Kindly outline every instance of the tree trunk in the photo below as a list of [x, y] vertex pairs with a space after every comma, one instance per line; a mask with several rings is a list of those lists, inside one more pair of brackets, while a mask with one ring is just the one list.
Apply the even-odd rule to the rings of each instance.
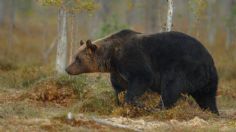
[[64, 74], [65, 72], [66, 65], [67, 61], [67, 26], [66, 28], [67, 22], [67, 14], [64, 8], [60, 8], [59, 10], [58, 19], [58, 41], [57, 48], [56, 65], [56, 69], [58, 74]]
[[166, 31], [169, 31], [167, 32], [171, 31], [172, 27], [173, 12], [173, 0], [168, 0], [168, 11], [167, 18]]

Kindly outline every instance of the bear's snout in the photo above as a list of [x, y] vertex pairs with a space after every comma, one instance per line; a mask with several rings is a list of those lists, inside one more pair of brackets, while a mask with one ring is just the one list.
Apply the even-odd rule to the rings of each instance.
[[75, 68], [73, 64], [73, 62], [71, 65], [67, 66], [67, 68], [65, 70], [69, 75], [73, 75], [75, 70]]
[[81, 72], [78, 67], [75, 63], [73, 63], [69, 65], [65, 70], [69, 75], [77, 75], [81, 73]]

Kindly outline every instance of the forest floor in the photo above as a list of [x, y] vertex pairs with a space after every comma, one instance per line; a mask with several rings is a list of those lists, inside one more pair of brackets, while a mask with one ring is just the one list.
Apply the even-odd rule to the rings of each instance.
[[[14, 130], [23, 131], [103, 131], [171, 131], [236, 131], [236, 111], [235, 107], [229, 107], [221, 104], [222, 102], [227, 103], [235, 103], [234, 101], [230, 102], [224, 102], [220, 94], [218, 97], [219, 103], [220, 116], [218, 117], [208, 112], [201, 111], [191, 98], [182, 100], [177, 103], [176, 107], [170, 110], [162, 111], [157, 111], [149, 113], [144, 110], [138, 110], [129, 106], [118, 107], [114, 105], [114, 99], [111, 88], [109, 83], [103, 82], [105, 81], [109, 82], [107, 76], [98, 75], [97, 77], [88, 76], [84, 76], [81, 78], [77, 78], [78, 80], [85, 79], [82, 81], [89, 80], [90, 83], [82, 85], [85, 91], [74, 91], [68, 84], [67, 82], [74, 83], [63, 78], [41, 80], [37, 82], [30, 88], [25, 89], [7, 88], [0, 88], [0, 131], [16, 131]], [[152, 104], [160, 99], [155, 97], [154, 102], [150, 99], [157, 95], [151, 93], [147, 93], [141, 99], [146, 104]]]

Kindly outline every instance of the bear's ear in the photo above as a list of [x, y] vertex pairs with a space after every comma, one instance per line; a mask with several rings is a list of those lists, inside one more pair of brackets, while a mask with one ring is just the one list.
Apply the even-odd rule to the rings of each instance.
[[97, 48], [97, 46], [93, 44], [92, 44], [91, 40], [87, 40], [86, 43], [87, 49], [88, 47], [91, 51], [95, 52]]
[[85, 43], [84, 42], [82, 39], [80, 42], [80, 46], [81, 46]]

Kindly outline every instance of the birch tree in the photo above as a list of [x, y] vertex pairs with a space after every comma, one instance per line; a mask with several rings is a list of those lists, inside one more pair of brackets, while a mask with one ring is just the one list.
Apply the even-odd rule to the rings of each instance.
[[167, 32], [171, 31], [172, 27], [173, 15], [173, 7], [174, 9], [173, 4], [173, 0], [167, 0], [168, 2], [168, 8], [167, 19], [166, 30]]
[[[65, 69], [67, 65], [67, 59], [72, 57], [72, 53], [69, 53], [69, 58], [68, 55], [68, 38], [67, 33], [68, 35], [67, 26], [67, 18], [68, 14], [72, 12], [76, 12], [79, 13], [79, 12], [84, 10], [87, 11], [91, 11], [95, 9], [96, 5], [94, 1], [92, 0], [40, 0], [38, 1], [44, 5], [54, 6], [58, 7], [58, 26], [57, 45], [56, 64], [56, 70], [58, 74], [63, 74], [65, 73]], [[74, 41], [73, 39], [71, 44], [70, 42], [70, 48], [69, 52], [73, 52], [73, 45]], [[75, 25], [72, 25], [72, 29], [74, 26]], [[74, 32], [74, 29], [71, 31]]]
[[61, 7], [58, 12], [58, 40], [57, 47], [56, 64], [56, 69], [59, 74], [61, 74], [65, 73], [66, 64], [67, 60], [67, 25], [66, 27], [67, 23], [67, 14], [66, 10], [62, 7]]

